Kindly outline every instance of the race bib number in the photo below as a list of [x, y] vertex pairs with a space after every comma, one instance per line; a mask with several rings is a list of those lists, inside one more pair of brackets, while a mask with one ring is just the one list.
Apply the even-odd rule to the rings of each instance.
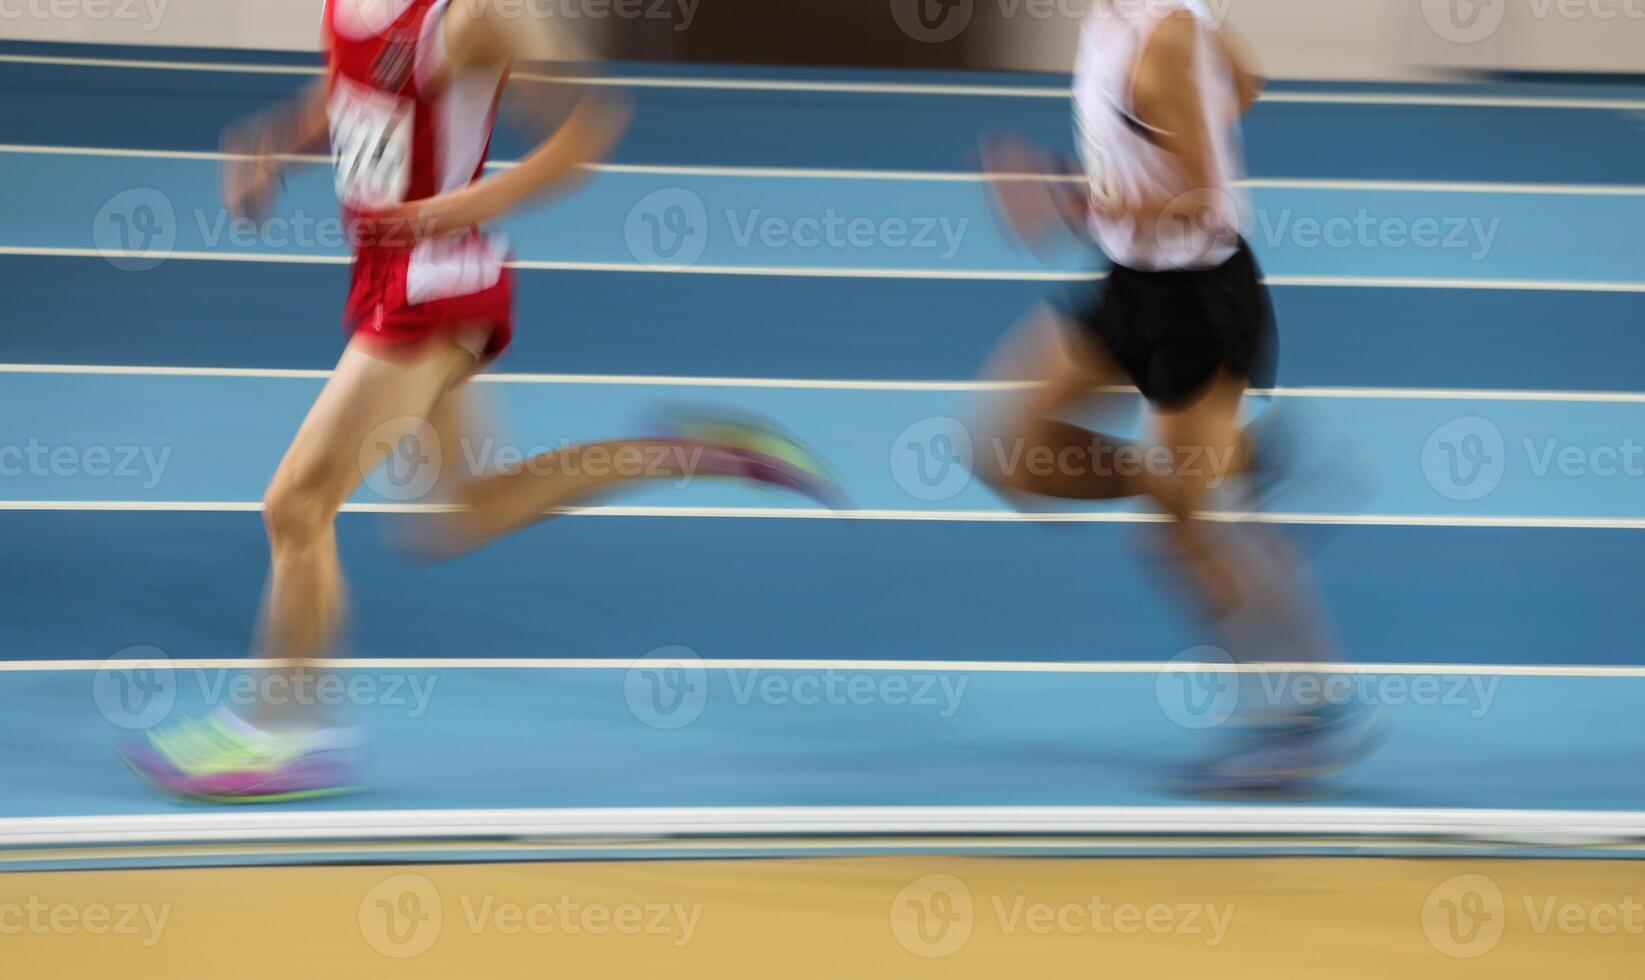
[[372, 209], [403, 203], [410, 186], [414, 117], [414, 103], [339, 78], [327, 103], [335, 172], [335, 187], [339, 200], [354, 209]]
[[1105, 142], [1096, 130], [1086, 124], [1082, 118], [1076, 114], [1078, 147], [1091, 188], [1092, 197], [1099, 203], [1110, 205], [1117, 203], [1119, 195], [1118, 181], [1112, 163], [1112, 157]]

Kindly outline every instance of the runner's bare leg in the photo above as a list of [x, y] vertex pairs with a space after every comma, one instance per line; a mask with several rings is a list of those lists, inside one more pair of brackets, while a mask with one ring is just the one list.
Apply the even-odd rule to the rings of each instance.
[[[300, 665], [329, 656], [345, 615], [346, 595], [335, 535], [335, 517], [363, 480], [449, 389], [467, 377], [474, 367], [473, 355], [444, 337], [429, 341], [414, 359], [390, 360], [373, 353], [359, 339], [350, 343], [283, 457], [264, 496], [264, 519], [271, 551], [271, 573], [260, 620], [264, 653], [294, 680]], [[275, 724], [297, 720], [298, 705], [264, 705], [254, 723]]]
[[688, 480], [701, 472], [706, 447], [672, 439], [623, 439], [565, 447], [539, 454], [507, 468], [472, 471], [473, 466], [486, 466], [485, 440], [494, 436], [474, 391], [467, 385], [449, 391], [435, 406], [427, 421], [435, 433], [445, 465], [444, 478], [432, 497], [440, 502], [457, 506], [457, 512], [433, 516], [413, 546], [434, 558], [448, 557], [470, 550], [511, 532], [552, 517], [556, 510], [585, 503], [622, 484], [643, 479]]

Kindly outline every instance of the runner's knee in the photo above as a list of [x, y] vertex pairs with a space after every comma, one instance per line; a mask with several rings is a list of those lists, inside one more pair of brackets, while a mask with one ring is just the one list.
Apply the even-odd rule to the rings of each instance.
[[337, 507], [326, 487], [327, 481], [315, 475], [304, 475], [282, 466], [265, 492], [263, 502], [264, 523], [271, 541], [275, 545], [303, 546], [319, 538], [334, 518]]

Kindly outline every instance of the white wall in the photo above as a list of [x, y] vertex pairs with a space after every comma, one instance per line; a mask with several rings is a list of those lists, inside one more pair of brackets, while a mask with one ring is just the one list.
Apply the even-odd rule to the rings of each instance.
[[[1645, 0], [1205, 0], [1254, 49], [1265, 70], [1276, 77], [1335, 79], [1418, 79], [1448, 68], [1544, 71], [1588, 71], [1645, 73]], [[1081, 0], [1017, 0], [977, 0], [977, 18], [993, 20], [991, 28], [972, 35], [980, 58], [998, 58], [1004, 66], [1044, 70], [1066, 68], [1072, 59]]]
[[[1413, 28], [1406, 51], [1413, 62], [1469, 68], [1508, 68], [1532, 71], [1592, 71], [1645, 73], [1645, 0], [1489, 0], [1471, 5], [1461, 0], [1422, 0], [1420, 14], [1410, 17]], [[1449, 16], [1460, 9], [1467, 19], [1460, 22]]]
[[[1209, 6], [1252, 47], [1266, 72], [1278, 77], [1327, 78], [1397, 78], [1409, 68], [1398, 56], [1400, 24], [1392, 8], [1403, 0], [1207, 0]], [[1067, 70], [1074, 56], [1080, 20], [1090, 0], [1057, 0], [1035, 11], [1034, 0], [974, 0], [978, 5], [977, 19], [992, 18], [994, 23], [972, 35], [979, 59], [997, 59], [1006, 67], [1034, 70]]]
[[323, 0], [0, 0], [0, 39], [299, 50], [313, 50], [317, 43]]
[[[1572, 71], [1645, 72], [1645, 0], [1207, 0], [1256, 50], [1267, 71], [1278, 77], [1372, 79], [1419, 78], [1445, 67]], [[12, 39], [302, 50], [314, 49], [323, 0], [0, 0], [0, 37]], [[963, 36], [977, 58], [1009, 68], [1067, 70], [1085, 0], [971, 0], [973, 17]]]

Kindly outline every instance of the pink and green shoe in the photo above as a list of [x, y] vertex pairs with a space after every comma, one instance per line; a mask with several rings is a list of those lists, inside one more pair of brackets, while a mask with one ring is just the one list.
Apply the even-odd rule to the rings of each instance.
[[261, 732], [225, 712], [218, 712], [202, 720], [186, 719], [150, 731], [120, 747], [120, 755], [130, 768], [160, 793], [188, 802], [219, 804], [275, 803], [327, 797], [357, 790], [358, 747], [353, 737], [329, 733], [300, 736], [272, 736]]
[[738, 479], [795, 492], [833, 510], [844, 506], [845, 496], [841, 483], [822, 456], [806, 444], [767, 419], [729, 411], [672, 408], [663, 414], [663, 429], [669, 435], [704, 450], [696, 463], [702, 476]]

